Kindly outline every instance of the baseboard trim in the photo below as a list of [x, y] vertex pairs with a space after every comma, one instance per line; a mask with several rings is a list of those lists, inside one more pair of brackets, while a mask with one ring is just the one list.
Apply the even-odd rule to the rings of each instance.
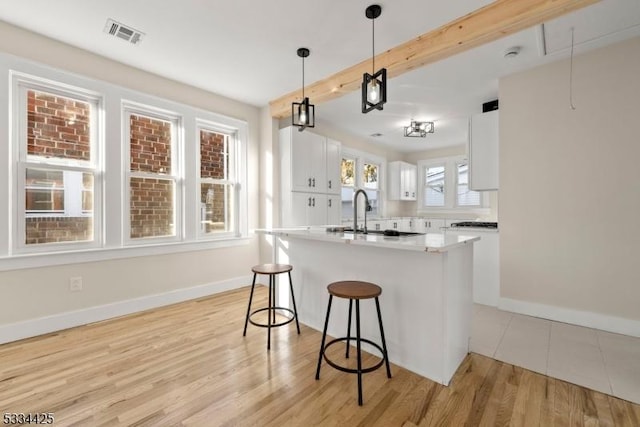
[[213, 283], [175, 290], [160, 294], [156, 294], [78, 310], [66, 312], [34, 319], [2, 325], [0, 325], [0, 344], [19, 340], [96, 322], [155, 308], [215, 294], [251, 284], [252, 276], [234, 278]]
[[506, 298], [500, 298], [498, 308], [502, 310], [557, 321], [601, 330], [640, 338], [640, 321], [595, 313], [548, 305]]

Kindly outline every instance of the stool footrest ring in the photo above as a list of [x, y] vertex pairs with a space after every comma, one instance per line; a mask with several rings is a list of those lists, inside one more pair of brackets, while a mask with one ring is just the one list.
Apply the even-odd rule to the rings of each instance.
[[[279, 327], [287, 324], [291, 322], [295, 319], [295, 315], [294, 311], [288, 308], [282, 307], [265, 307], [252, 311], [249, 315], [249, 322], [254, 325], [260, 327], [268, 328]], [[285, 311], [290, 313], [292, 317], [288, 318], [284, 321], [277, 323], [273, 323], [270, 325], [254, 321], [250, 318], [254, 315], [260, 312], [269, 311], [269, 316], [271, 315], [271, 311], [275, 311], [278, 310]]]
[[[322, 354], [324, 359], [328, 364], [334, 368], [344, 372], [351, 373], [358, 373], [358, 369], [349, 368], [339, 365], [328, 358], [325, 352], [327, 348], [334, 344], [341, 342], [347, 341], [347, 339], [354, 342], [356, 341], [356, 337], [343, 337], [341, 338], [337, 338], [332, 340], [327, 343], [322, 350]], [[360, 372], [363, 373], [368, 373], [376, 370], [381, 367], [384, 363], [386, 359], [382, 347], [376, 343], [371, 341], [367, 339], [361, 338], [360, 341], [368, 344], [376, 348], [380, 353], [381, 360], [376, 364], [370, 367], [362, 368]]]

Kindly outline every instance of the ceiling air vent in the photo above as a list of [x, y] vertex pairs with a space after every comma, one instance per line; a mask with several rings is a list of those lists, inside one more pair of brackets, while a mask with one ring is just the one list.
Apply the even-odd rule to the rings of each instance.
[[104, 32], [108, 34], [129, 42], [134, 45], [139, 44], [142, 40], [145, 34], [140, 31], [133, 28], [120, 23], [112, 19], [107, 19], [106, 26], [105, 24]]

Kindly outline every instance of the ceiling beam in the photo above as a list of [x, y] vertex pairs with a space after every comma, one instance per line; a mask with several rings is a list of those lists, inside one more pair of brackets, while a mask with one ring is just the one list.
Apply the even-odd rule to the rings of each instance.
[[[390, 79], [412, 70], [493, 41], [597, 2], [601, 0], [498, 0], [486, 6], [436, 29], [388, 50], [376, 56], [376, 65], [380, 68], [387, 68], [387, 74]], [[361, 84], [363, 73], [371, 71], [371, 58], [305, 87], [305, 93], [314, 104], [325, 102], [359, 89]], [[275, 118], [289, 117], [291, 113], [291, 102], [300, 102], [301, 90], [296, 90], [270, 102], [271, 115]]]

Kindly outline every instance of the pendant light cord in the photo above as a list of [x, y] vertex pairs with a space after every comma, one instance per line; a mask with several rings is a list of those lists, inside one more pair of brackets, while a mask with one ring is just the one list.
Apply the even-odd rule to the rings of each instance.
[[577, 110], [573, 103], [573, 67], [574, 45], [574, 29], [572, 26], [571, 31], [571, 43], [570, 60], [570, 64], [569, 87], [569, 104], [571, 110]]
[[375, 18], [373, 18], [372, 21], [372, 75], [376, 74], [375, 73]]
[[303, 55], [302, 60], [302, 101], [304, 102], [305, 95], [304, 91], [305, 87], [304, 76], [305, 72], [304, 67], [304, 62], [305, 58]]

